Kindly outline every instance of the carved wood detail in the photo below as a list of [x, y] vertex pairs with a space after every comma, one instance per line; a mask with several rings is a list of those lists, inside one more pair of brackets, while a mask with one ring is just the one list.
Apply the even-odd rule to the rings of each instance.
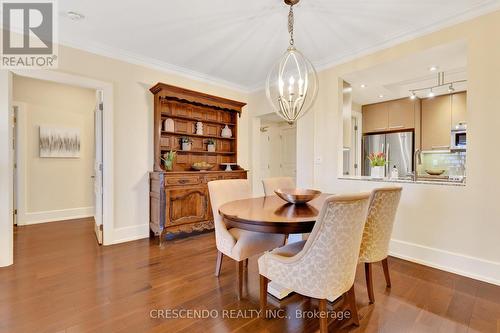
[[[164, 84], [159, 83], [150, 89], [154, 96], [154, 171], [150, 173], [150, 228], [153, 234], [159, 237], [161, 242], [166, 234], [200, 231], [213, 228], [213, 219], [208, 191], [207, 183], [214, 180], [247, 178], [247, 171], [240, 169], [226, 173], [220, 163], [237, 163], [238, 116], [246, 104], [235, 101]], [[161, 155], [172, 149], [178, 151], [173, 164], [173, 171], [166, 171], [161, 161]], [[191, 167], [193, 163], [202, 161], [213, 164], [214, 168], [210, 171], [192, 171]], [[180, 140], [183, 136], [188, 137], [192, 142], [191, 151], [181, 151]], [[167, 118], [174, 119], [174, 132], [166, 131], [163, 124]], [[230, 138], [222, 138], [221, 133], [226, 124], [234, 135]], [[207, 148], [208, 138], [216, 141], [216, 150], [209, 152]], [[200, 120], [203, 124], [203, 135], [196, 134], [196, 124]]]

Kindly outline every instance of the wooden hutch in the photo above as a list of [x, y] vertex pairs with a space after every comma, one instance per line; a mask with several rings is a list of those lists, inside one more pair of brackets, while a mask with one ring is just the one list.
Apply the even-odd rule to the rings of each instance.
[[[155, 236], [159, 236], [161, 244], [165, 235], [171, 233], [200, 231], [214, 228], [213, 219], [207, 184], [210, 181], [222, 179], [247, 179], [247, 172], [238, 167], [233, 167], [234, 171], [225, 171], [221, 163], [237, 163], [237, 121], [246, 103], [234, 101], [161, 83], [149, 89], [154, 95], [154, 171], [150, 173], [150, 230]], [[166, 171], [161, 158], [170, 150], [176, 151], [176, 157], [174, 161], [172, 171]], [[210, 171], [196, 171], [192, 169], [192, 164], [203, 161], [215, 166]], [[191, 150], [181, 150], [180, 137], [191, 138]], [[174, 121], [173, 131], [166, 131], [164, 124], [168, 117]], [[207, 142], [210, 138], [215, 141], [216, 149], [212, 152], [207, 151]], [[228, 138], [221, 135], [222, 130], [226, 125], [232, 130], [232, 136]], [[203, 123], [203, 134], [196, 134], [196, 122]]]

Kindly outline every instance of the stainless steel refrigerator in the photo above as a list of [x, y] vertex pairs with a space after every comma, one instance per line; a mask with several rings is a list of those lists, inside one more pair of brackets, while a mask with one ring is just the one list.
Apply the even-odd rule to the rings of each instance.
[[370, 176], [370, 163], [368, 159], [369, 154], [383, 152], [387, 157], [388, 162], [385, 169], [385, 176], [389, 177], [393, 167], [396, 166], [400, 177], [406, 176], [413, 171], [414, 139], [414, 134], [411, 130], [407, 132], [403, 132], [382, 134], [364, 135], [363, 138], [363, 162], [362, 175], [366, 176]]

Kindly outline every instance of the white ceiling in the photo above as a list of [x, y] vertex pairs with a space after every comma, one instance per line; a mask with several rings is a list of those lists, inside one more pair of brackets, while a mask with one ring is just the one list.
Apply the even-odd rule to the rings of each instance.
[[[445, 82], [467, 80], [467, 43], [463, 40], [443, 45], [414, 54], [364, 70], [358, 71], [346, 75], [342, 78], [351, 85], [353, 102], [363, 105], [410, 96], [410, 90], [435, 86], [438, 80], [438, 72], [445, 72]], [[436, 95], [448, 93], [448, 85], [433, 90]], [[467, 82], [453, 85], [456, 91], [467, 90]], [[417, 93], [418, 97], [426, 97], [429, 91], [425, 90]], [[433, 66], [437, 66], [439, 70], [432, 72], [428, 69]]]
[[[173, 70], [192, 77], [248, 91], [262, 87], [268, 71], [288, 45], [288, 36], [286, 28], [287, 9], [281, 0], [171, 0], [167, 1], [149, 0], [108, 0], [104, 1], [78, 0], [59, 1], [59, 12], [75, 11], [86, 16], [84, 20], [75, 22], [61, 15], [59, 40], [64, 44], [102, 54], [166, 70]], [[481, 14], [500, 8], [500, 0], [302, 0], [296, 9], [296, 45], [319, 69], [396, 43]]]

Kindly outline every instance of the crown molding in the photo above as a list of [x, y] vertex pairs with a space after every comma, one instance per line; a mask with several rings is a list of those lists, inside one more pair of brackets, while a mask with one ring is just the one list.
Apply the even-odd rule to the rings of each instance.
[[[357, 59], [395, 46], [412, 40], [453, 26], [493, 12], [499, 10], [500, 10], [500, 0], [493, 0], [490, 2], [476, 7], [457, 14], [440, 22], [423, 27], [407, 32], [378, 44], [357, 51], [340, 57], [335, 57], [328, 59], [312, 62], [318, 72], [329, 69], [335, 66], [343, 64]], [[264, 89], [264, 83], [260, 83], [247, 88], [252, 94]]]
[[118, 48], [100, 45], [95, 43], [79, 42], [66, 40], [59, 40], [59, 45], [61, 45], [80, 50], [102, 56], [152, 69], [158, 70], [165, 73], [177, 75], [189, 79], [217, 86], [245, 94], [249, 94], [250, 92], [248, 88], [242, 85], [221, 79], [216, 77], [162, 61]]
[[[161, 71], [166, 73], [178, 75], [182, 77], [232, 90], [246, 94], [252, 94], [264, 89], [264, 81], [251, 85], [244, 85], [222, 79], [212, 75], [188, 69], [184, 67], [175, 65], [159, 60], [121, 49], [87, 42], [64, 40], [60, 38], [59, 44], [114, 59]], [[500, 0], [492, 0], [490, 2], [459, 13], [440, 22], [406, 32], [392, 38], [383, 42], [345, 55], [341, 57], [335, 57], [319, 61], [313, 63], [317, 71], [319, 72], [330, 68], [356, 59], [397, 45], [455, 25], [495, 11], [500, 10]]]

